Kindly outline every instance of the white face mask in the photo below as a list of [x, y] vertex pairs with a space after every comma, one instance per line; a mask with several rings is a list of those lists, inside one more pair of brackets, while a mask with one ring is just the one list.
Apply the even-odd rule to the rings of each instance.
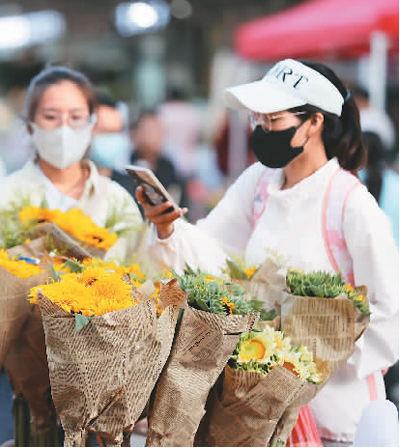
[[51, 130], [42, 129], [33, 123], [30, 123], [33, 129], [32, 140], [41, 158], [50, 164], [60, 169], [66, 168], [75, 163], [79, 162], [83, 157], [91, 141], [93, 124], [89, 124], [81, 129], [73, 129], [67, 125]]

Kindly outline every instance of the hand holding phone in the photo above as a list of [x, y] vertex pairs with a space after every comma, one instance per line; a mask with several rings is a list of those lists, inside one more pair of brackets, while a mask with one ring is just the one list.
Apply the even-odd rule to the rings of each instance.
[[144, 194], [148, 203], [153, 206], [165, 202], [169, 202], [173, 205], [162, 213], [165, 214], [175, 210], [179, 210], [178, 206], [164, 187], [158, 179], [150, 169], [133, 165], [126, 166], [127, 173], [131, 176], [132, 180], [139, 186], [140, 184], [144, 189]]

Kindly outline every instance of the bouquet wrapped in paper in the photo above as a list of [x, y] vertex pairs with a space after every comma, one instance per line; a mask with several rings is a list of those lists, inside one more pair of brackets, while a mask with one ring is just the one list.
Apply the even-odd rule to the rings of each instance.
[[30, 227], [34, 226], [36, 235], [46, 235], [48, 239], [60, 253], [66, 254], [77, 259], [81, 259], [92, 256], [97, 257], [103, 257], [108, 249], [115, 244], [118, 238], [117, 234], [109, 231], [107, 228], [98, 226], [93, 222], [90, 216], [84, 214], [82, 210], [77, 208], [73, 208], [63, 213], [59, 209], [52, 210], [42, 207], [29, 206], [24, 208], [19, 212], [18, 216], [23, 225]]
[[[331, 376], [344, 364], [354, 351], [355, 343], [366, 329], [369, 323], [369, 309], [367, 297], [367, 290], [365, 286], [354, 287], [344, 282], [340, 274], [333, 274], [323, 271], [316, 271], [305, 273], [299, 270], [289, 269], [287, 274], [286, 283], [287, 293], [280, 306], [281, 318], [281, 328], [284, 333], [289, 336], [295, 344], [303, 344], [310, 348], [314, 356], [324, 360], [328, 363]], [[273, 438], [273, 443], [284, 443], [296, 422], [300, 408], [306, 403], [302, 400], [293, 403], [284, 413]]]
[[[15, 410], [14, 415], [15, 440], [18, 446], [45, 444], [45, 446], [52, 445], [55, 437], [59, 438], [58, 424], [50, 392], [50, 384], [42, 319], [40, 312], [37, 306], [27, 301], [31, 287], [43, 284], [50, 278], [51, 272], [55, 275], [59, 272], [71, 272], [67, 266], [63, 266], [65, 260], [57, 256], [52, 257], [45, 253], [40, 260], [40, 264], [46, 269], [47, 275], [40, 278], [27, 290], [23, 298], [23, 306], [29, 308], [29, 312], [24, 324], [9, 349], [4, 363], [7, 374], [10, 380], [14, 396], [18, 398], [14, 403]], [[45, 236], [9, 250], [8, 252], [22, 254], [24, 259], [32, 261], [39, 261], [36, 256], [46, 250]]]
[[178, 326], [171, 353], [158, 382], [151, 401], [149, 411], [149, 427], [146, 446], [193, 446], [197, 429], [205, 412], [205, 406], [209, 392], [221, 373], [233, 351], [241, 334], [251, 329], [258, 318], [250, 302], [246, 301], [244, 297], [245, 292], [241, 286], [220, 278], [215, 278], [199, 270], [195, 271], [187, 266], [182, 276], [178, 276], [180, 286], [187, 296], [187, 302]]
[[254, 331], [243, 334], [225, 369], [219, 387], [214, 389], [209, 405], [208, 434], [207, 438], [208, 446], [267, 446], [278, 422], [285, 409], [302, 396], [309, 394], [313, 389], [315, 394], [318, 386], [327, 376], [326, 366], [320, 362], [314, 362], [312, 355], [304, 345], [293, 346], [289, 338], [285, 338], [282, 332], [273, 330], [270, 326], [265, 326], [263, 331]]
[[[237, 278], [250, 294], [267, 307], [276, 309], [278, 325], [274, 327], [283, 331], [286, 336], [290, 337], [294, 344], [303, 344], [311, 350], [314, 357], [325, 361], [329, 367], [329, 377], [333, 375], [346, 361], [354, 351], [355, 343], [365, 330], [369, 321], [369, 313], [366, 286], [352, 287], [344, 282], [340, 274], [332, 274], [322, 271], [316, 271], [307, 273], [287, 267], [287, 261], [275, 253], [271, 253], [262, 264], [247, 268], [242, 260], [231, 260], [227, 262], [228, 271], [232, 277]], [[296, 422], [300, 409], [315, 395], [314, 390], [310, 390], [310, 396], [302, 395], [287, 408], [281, 418], [271, 442], [273, 444], [284, 444]], [[323, 387], [325, 381], [317, 387]]]
[[46, 248], [48, 252], [55, 249], [61, 254], [80, 260], [91, 256], [102, 257], [116, 242], [118, 238], [117, 233], [112, 232], [105, 227], [100, 227], [93, 222], [90, 216], [84, 214], [81, 209], [72, 208], [64, 213], [57, 209], [51, 210], [44, 205], [40, 207], [30, 205], [29, 201], [21, 199], [19, 203], [11, 204], [9, 208], [0, 211], [0, 244], [7, 249], [22, 245], [28, 239], [34, 239], [46, 235]]
[[87, 431], [95, 432], [106, 446], [120, 446], [124, 435], [131, 430], [146, 404], [169, 353], [174, 334], [182, 292], [174, 279], [161, 286], [159, 302], [164, 311], [161, 316], [157, 317], [156, 305], [153, 297], [154, 287], [147, 282], [141, 285], [143, 280], [136, 270], [129, 277], [129, 268], [116, 267], [111, 263], [98, 262], [85, 262], [81, 268], [75, 262], [76, 272], [63, 274], [57, 281], [32, 290], [33, 301], [37, 300], [42, 316], [45, 335], [52, 396], [56, 410], [65, 432], [65, 446], [81, 446]]
[[31, 287], [45, 282], [48, 274], [43, 268], [35, 264], [30, 263], [18, 257], [11, 257], [4, 249], [0, 249], [0, 324], [0, 364], [3, 364], [6, 356], [12, 344], [18, 336], [23, 325], [31, 312], [31, 307], [27, 299]]

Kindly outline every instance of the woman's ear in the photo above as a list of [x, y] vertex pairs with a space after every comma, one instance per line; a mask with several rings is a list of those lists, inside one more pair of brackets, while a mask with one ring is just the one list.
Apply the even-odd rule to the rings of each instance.
[[308, 130], [309, 134], [309, 137], [313, 136], [313, 135], [322, 133], [323, 128], [324, 124], [324, 116], [321, 112], [317, 112], [313, 114], [312, 114], [310, 118], [309, 119], [311, 124]]

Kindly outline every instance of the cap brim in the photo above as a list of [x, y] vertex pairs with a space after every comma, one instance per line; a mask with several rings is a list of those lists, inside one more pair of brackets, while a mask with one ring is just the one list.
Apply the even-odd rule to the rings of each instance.
[[223, 90], [223, 99], [226, 105], [234, 109], [244, 109], [262, 113], [269, 113], [281, 111], [306, 104], [306, 101], [295, 97], [280, 89], [278, 85], [261, 80], [245, 84]]

